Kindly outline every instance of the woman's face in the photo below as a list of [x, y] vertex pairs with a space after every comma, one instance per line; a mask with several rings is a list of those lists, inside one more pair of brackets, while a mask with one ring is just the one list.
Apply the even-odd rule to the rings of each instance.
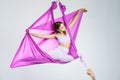
[[61, 24], [58, 31], [62, 32], [65, 31], [66, 31], [66, 29], [64, 25], [65, 24]]

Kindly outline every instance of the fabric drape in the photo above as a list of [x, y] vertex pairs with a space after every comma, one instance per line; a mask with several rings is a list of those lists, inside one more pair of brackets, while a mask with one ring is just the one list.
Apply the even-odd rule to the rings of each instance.
[[50, 50], [54, 49], [55, 48], [59, 45], [58, 41], [55, 39], [49, 39], [37, 38], [33, 36], [30, 35], [28, 31], [28, 29], [41, 34], [50, 34], [54, 33], [54, 29], [53, 25], [55, 21], [56, 22], [59, 21], [64, 23], [66, 27], [67, 31], [69, 34], [71, 42], [71, 44], [68, 55], [70, 55], [74, 57], [74, 59], [79, 58], [77, 51], [77, 49], [75, 45], [75, 43], [78, 31], [80, 27], [80, 23], [82, 18], [83, 13], [80, 13], [80, 14], [77, 21], [76, 22], [70, 30], [68, 27], [68, 25], [72, 20], [76, 14], [78, 10], [72, 12], [68, 14], [65, 14], [66, 9], [65, 5], [63, 5], [60, 1], [59, 3], [59, 7], [61, 12], [63, 16], [56, 19], [54, 19], [53, 9], [54, 11], [57, 7], [57, 3], [56, 2], [52, 2], [52, 4], [50, 8], [40, 17], [29, 27], [26, 29], [26, 33], [17, 51], [15, 56], [14, 57], [10, 66], [12, 68], [26, 66], [35, 64], [50, 63], [57, 63], [64, 64], [68, 62], [64, 62], [58, 61], [54, 59], [49, 55], [48, 54], [47, 52]]

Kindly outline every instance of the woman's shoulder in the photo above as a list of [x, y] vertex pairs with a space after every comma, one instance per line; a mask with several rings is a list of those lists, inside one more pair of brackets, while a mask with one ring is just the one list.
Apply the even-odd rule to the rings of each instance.
[[62, 35], [60, 33], [56, 33], [54, 34], [56, 38], [58, 38]]
[[51, 35], [55, 37], [59, 36], [58, 35], [57, 33], [52, 33]]

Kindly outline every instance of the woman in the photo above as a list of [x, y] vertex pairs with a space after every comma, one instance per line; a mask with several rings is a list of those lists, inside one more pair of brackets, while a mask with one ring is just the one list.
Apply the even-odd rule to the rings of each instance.
[[[59, 44], [59, 46], [53, 50], [52, 50], [49, 52], [48, 53], [51, 57], [57, 60], [63, 61], [64, 62], [68, 62], [73, 60], [75, 59], [71, 56], [67, 54], [69, 50], [70, 46], [70, 39], [65, 27], [63, 23], [61, 22], [55, 22], [54, 25], [55, 33], [51, 34], [47, 35], [49, 34], [42, 34], [34, 33], [31, 31], [28, 32], [33, 36], [40, 38], [49, 38], [47, 39], [52, 38], [56, 38], [58, 40]], [[80, 9], [80, 11], [79, 9], [77, 13], [69, 25], [69, 28], [73, 28], [72, 27], [77, 20], [78, 17], [81, 12], [87, 12], [87, 10], [85, 9]], [[89, 68], [87, 68], [87, 74], [90, 75], [93, 80], [95, 80], [95, 77], [91, 69]], [[84, 64], [86, 64], [84, 60], [82, 60]]]

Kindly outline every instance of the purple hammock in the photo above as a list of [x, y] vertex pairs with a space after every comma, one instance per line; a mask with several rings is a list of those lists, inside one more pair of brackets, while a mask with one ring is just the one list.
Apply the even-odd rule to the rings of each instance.
[[49, 9], [39, 18], [27, 29], [26, 28], [26, 33], [22, 41], [20, 46], [17, 51], [15, 56], [14, 57], [10, 66], [12, 68], [25, 66], [37, 64], [50, 63], [55, 63], [64, 64], [69, 62], [62, 62], [54, 59], [50, 56], [48, 56], [50, 55], [46, 52], [55, 48], [59, 45], [58, 41], [55, 39], [48, 39], [38, 38], [34, 37], [29, 34], [28, 29], [32, 30], [38, 33], [45, 34], [49, 34], [54, 33], [54, 28], [53, 26], [54, 22], [59, 21], [63, 22], [66, 27], [66, 28], [71, 40], [71, 44], [68, 55], [70, 55], [74, 57], [74, 59], [76, 59], [80, 57], [82, 55], [78, 56], [77, 49], [75, 45], [75, 42], [81, 20], [83, 12], [82, 14], [81, 12], [78, 19], [71, 29], [68, 28], [68, 24], [69, 24], [76, 14], [78, 10], [75, 11], [66, 15], [64, 13], [66, 9], [66, 7], [60, 2], [59, 1], [59, 6], [60, 10], [62, 13], [62, 17], [60, 17], [56, 19], [54, 19], [53, 12], [53, 10], [57, 8], [57, 3], [54, 1]]

